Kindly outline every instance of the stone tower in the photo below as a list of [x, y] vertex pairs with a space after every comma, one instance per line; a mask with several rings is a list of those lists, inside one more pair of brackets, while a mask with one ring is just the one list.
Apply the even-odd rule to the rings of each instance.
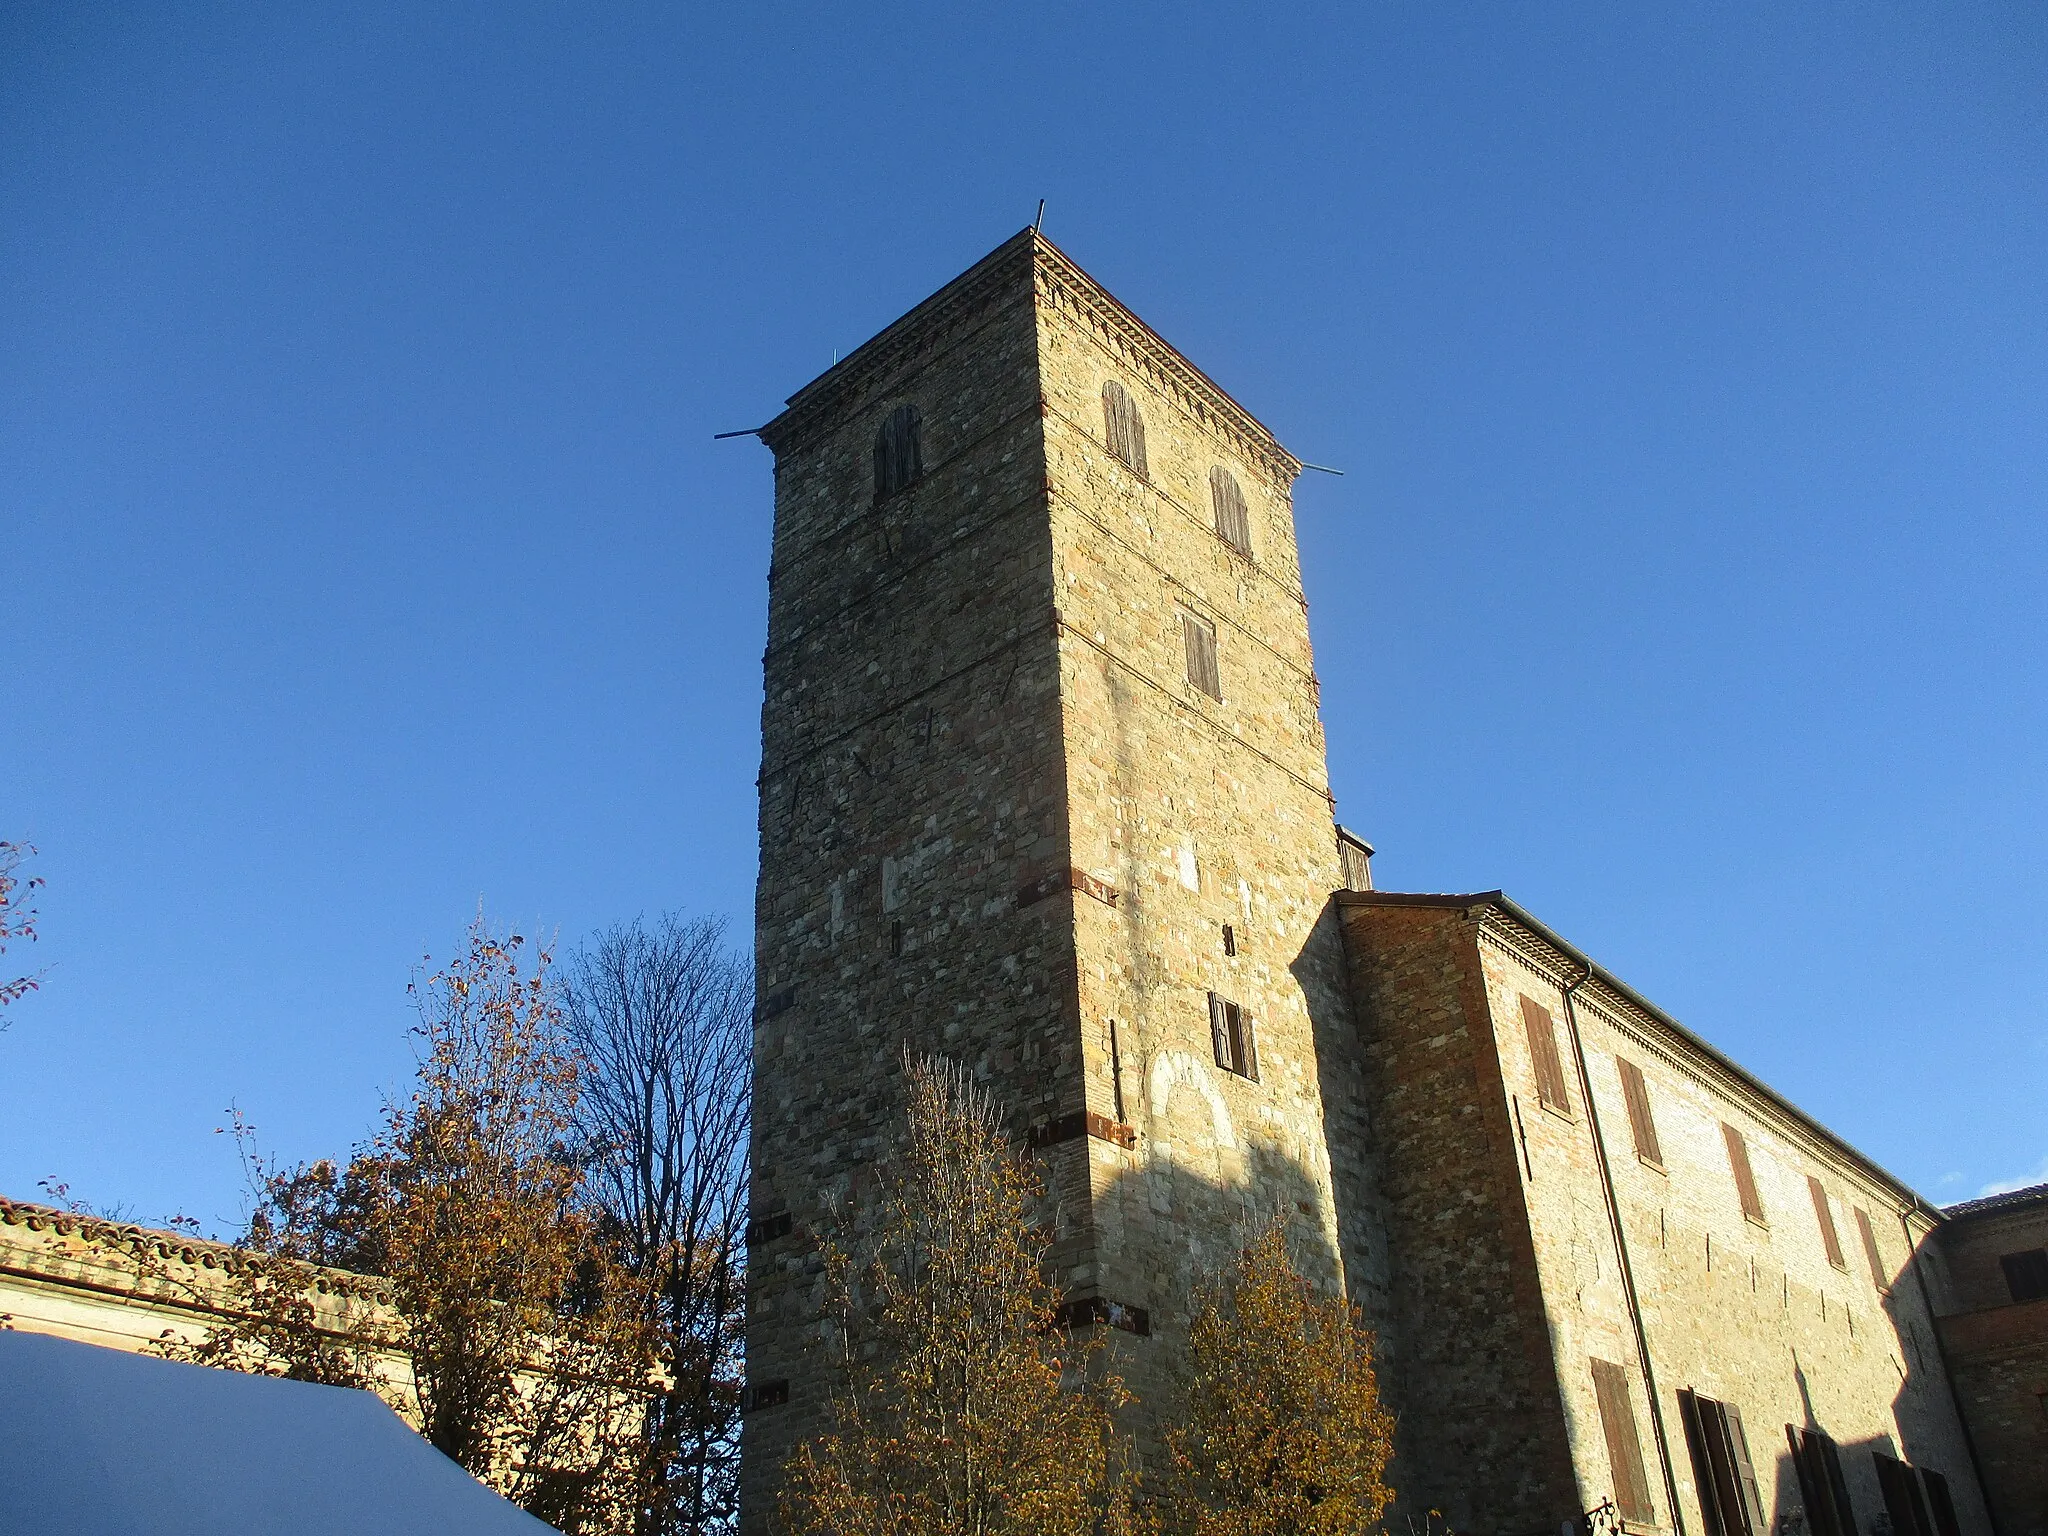
[[799, 392], [760, 434], [776, 456], [776, 504], [764, 707], [746, 1453], [750, 1528], [784, 1450], [817, 1427], [830, 1381], [807, 1353], [821, 1297], [810, 1234], [828, 1199], [853, 1191], [894, 1135], [903, 1047], [964, 1061], [1007, 1102], [1061, 1200], [1057, 1259], [1078, 1320], [1115, 1326], [1118, 1363], [1143, 1401], [1181, 1344], [1195, 1277], [1225, 1260], [1245, 1225], [1282, 1214], [1325, 1283], [1372, 1290], [1382, 1261], [1337, 1229], [1342, 1186], [1362, 1178], [1363, 1115], [1331, 893], [1343, 885], [1289, 495], [1300, 464], [1249, 414], [1040, 235], [1025, 230]]

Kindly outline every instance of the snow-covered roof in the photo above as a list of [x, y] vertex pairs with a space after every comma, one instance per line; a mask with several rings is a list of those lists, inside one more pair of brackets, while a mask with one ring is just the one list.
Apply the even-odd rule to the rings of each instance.
[[222, 1531], [300, 1536], [468, 1536], [549, 1536], [554, 1529], [510, 1503], [435, 1450], [372, 1393], [211, 1369], [37, 1334], [0, 1330], [0, 1533], [34, 1532], [49, 1536], [212, 1536]]

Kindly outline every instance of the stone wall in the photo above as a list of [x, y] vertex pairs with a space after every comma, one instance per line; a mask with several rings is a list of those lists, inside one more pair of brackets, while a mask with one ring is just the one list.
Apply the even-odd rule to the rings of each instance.
[[[1118, 1307], [1117, 1363], [1140, 1397], [1139, 1430], [1169, 1401], [1171, 1370], [1200, 1279], [1224, 1267], [1249, 1227], [1285, 1219], [1305, 1265], [1333, 1288], [1384, 1272], [1359, 1221], [1342, 1246], [1325, 1123], [1341, 1126], [1352, 1150], [1338, 1175], [1360, 1190], [1369, 1167], [1339, 938], [1326, 902], [1340, 875], [1288, 489], [1299, 466], [1253, 419], [1050, 245], [1027, 231], [798, 394], [762, 435], [776, 454], [776, 522], [763, 721], [754, 1167], [746, 1443], [747, 1522], [758, 1529], [781, 1456], [820, 1424], [831, 1373], [816, 1348], [822, 1292], [815, 1240], [888, 1150], [905, 1047], [964, 1060], [1010, 1106], [1048, 1171], [1060, 1212], [1055, 1258], [1071, 1298]], [[878, 503], [873, 466], [877, 428], [905, 403], [922, 418], [923, 478]], [[1247, 1009], [1257, 1045], [1257, 1080], [1220, 1070], [1211, 1051], [1209, 993]], [[1115, 380], [1144, 421], [1147, 466], [1138, 472], [1108, 451], [1102, 391]], [[1221, 700], [1190, 683], [1181, 614], [1216, 627]], [[1209, 478], [1220, 465], [1246, 500], [1250, 549], [1218, 537]]]
[[[758, 985], [748, 1346], [753, 1409], [744, 1428], [747, 1521], [758, 1530], [782, 1454], [820, 1424], [831, 1376], [815, 1349], [823, 1294], [817, 1234], [863, 1199], [896, 1131], [903, 1052], [942, 1052], [963, 1062], [1011, 1103], [1021, 1126], [1079, 1099], [1065, 892], [1020, 909], [1018, 891], [1067, 865], [1053, 586], [1045, 516], [1029, 248], [1012, 243], [810, 386], [763, 435], [776, 453], [776, 516], [764, 698], [756, 952]], [[881, 419], [904, 402], [920, 410], [924, 476], [878, 502], [872, 448]]]
[[[1198, 1286], [1230, 1263], [1247, 1232], [1276, 1219], [1289, 1225], [1300, 1261], [1334, 1290], [1344, 1282], [1325, 1110], [1359, 1101], [1355, 1087], [1325, 1081], [1323, 1037], [1351, 1035], [1337, 935], [1323, 908], [1338, 879], [1337, 850], [1289, 490], [1298, 465], [1267, 433], [1070, 264], [1048, 251], [1038, 266], [1040, 348], [1049, 511], [1060, 616], [1060, 690], [1072, 862], [1116, 889], [1116, 903], [1077, 902], [1073, 932], [1089, 1108], [1133, 1126], [1133, 1146], [1087, 1141], [1096, 1266], [1073, 1284], [1147, 1313], [1154, 1337], [1121, 1353], [1140, 1403], [1163, 1407]], [[1239, 1004], [1252, 1018], [1257, 1080], [1218, 1068], [1211, 1039], [1210, 993]], [[1104, 388], [1127, 390], [1145, 425], [1145, 471], [1122, 463], [1105, 444]], [[1214, 626], [1220, 699], [1191, 681], [1182, 616]], [[1219, 469], [1237, 485], [1249, 516], [1248, 550], [1219, 536], [1210, 478]]]

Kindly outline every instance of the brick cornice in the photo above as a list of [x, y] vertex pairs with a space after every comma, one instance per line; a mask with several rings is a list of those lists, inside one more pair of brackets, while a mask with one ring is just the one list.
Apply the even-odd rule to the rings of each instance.
[[1801, 1110], [1598, 967], [1552, 941], [1549, 935], [1503, 901], [1482, 907], [1478, 914], [1482, 935], [1561, 987], [1574, 986], [1573, 998], [1669, 1068], [1713, 1094], [1733, 1102], [1839, 1176], [1863, 1185], [1867, 1193], [1927, 1216], [1930, 1210], [1916, 1193]]
[[757, 433], [777, 455], [805, 441], [820, 424], [861, 393], [889, 385], [906, 366], [944, 345], [965, 326], [979, 318], [994, 298], [1028, 278], [1035, 303], [1061, 309], [1202, 427], [1229, 440], [1244, 460], [1285, 492], [1303, 468], [1262, 423], [1042, 234], [1024, 229], [787, 399], [784, 410]]
[[778, 456], [803, 442], [844, 404], [862, 392], [893, 381], [903, 368], [945, 344], [962, 328], [978, 319], [993, 298], [1004, 289], [1020, 290], [1028, 278], [1034, 243], [1040, 238], [1026, 228], [786, 399], [784, 411], [758, 430], [759, 437]]
[[1486, 941], [1561, 988], [1572, 986], [1574, 1002], [1586, 1005], [1660, 1061], [1709, 1091], [1735, 1102], [1839, 1176], [1861, 1185], [1868, 1194], [1930, 1230], [1943, 1222], [1943, 1215], [1903, 1182], [1578, 951], [1498, 891], [1462, 895], [1412, 895], [1394, 892], [1340, 892], [1339, 905], [1437, 906], [1463, 908]]
[[1145, 376], [1150, 383], [1201, 426], [1230, 440], [1247, 463], [1256, 467], [1284, 493], [1303, 468], [1301, 462], [1281, 446], [1273, 434], [1230, 395], [1042, 235], [1035, 239], [1037, 290], [1041, 304], [1066, 309], [1129, 368]]

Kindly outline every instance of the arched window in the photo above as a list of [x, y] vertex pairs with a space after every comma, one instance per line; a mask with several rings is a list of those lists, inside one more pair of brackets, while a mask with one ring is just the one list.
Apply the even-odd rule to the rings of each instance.
[[1234, 477], [1227, 468], [1217, 464], [1210, 469], [1209, 478], [1214, 514], [1214, 526], [1218, 535], [1242, 554], [1250, 556], [1251, 548], [1248, 509], [1240, 488]]
[[1102, 393], [1106, 426], [1106, 441], [1111, 453], [1140, 475], [1149, 478], [1143, 419], [1136, 404], [1119, 381], [1111, 380], [1105, 383]]
[[874, 447], [875, 494], [878, 501], [909, 485], [921, 477], [923, 470], [921, 447], [920, 417], [915, 405], [904, 404], [891, 411], [878, 431]]

